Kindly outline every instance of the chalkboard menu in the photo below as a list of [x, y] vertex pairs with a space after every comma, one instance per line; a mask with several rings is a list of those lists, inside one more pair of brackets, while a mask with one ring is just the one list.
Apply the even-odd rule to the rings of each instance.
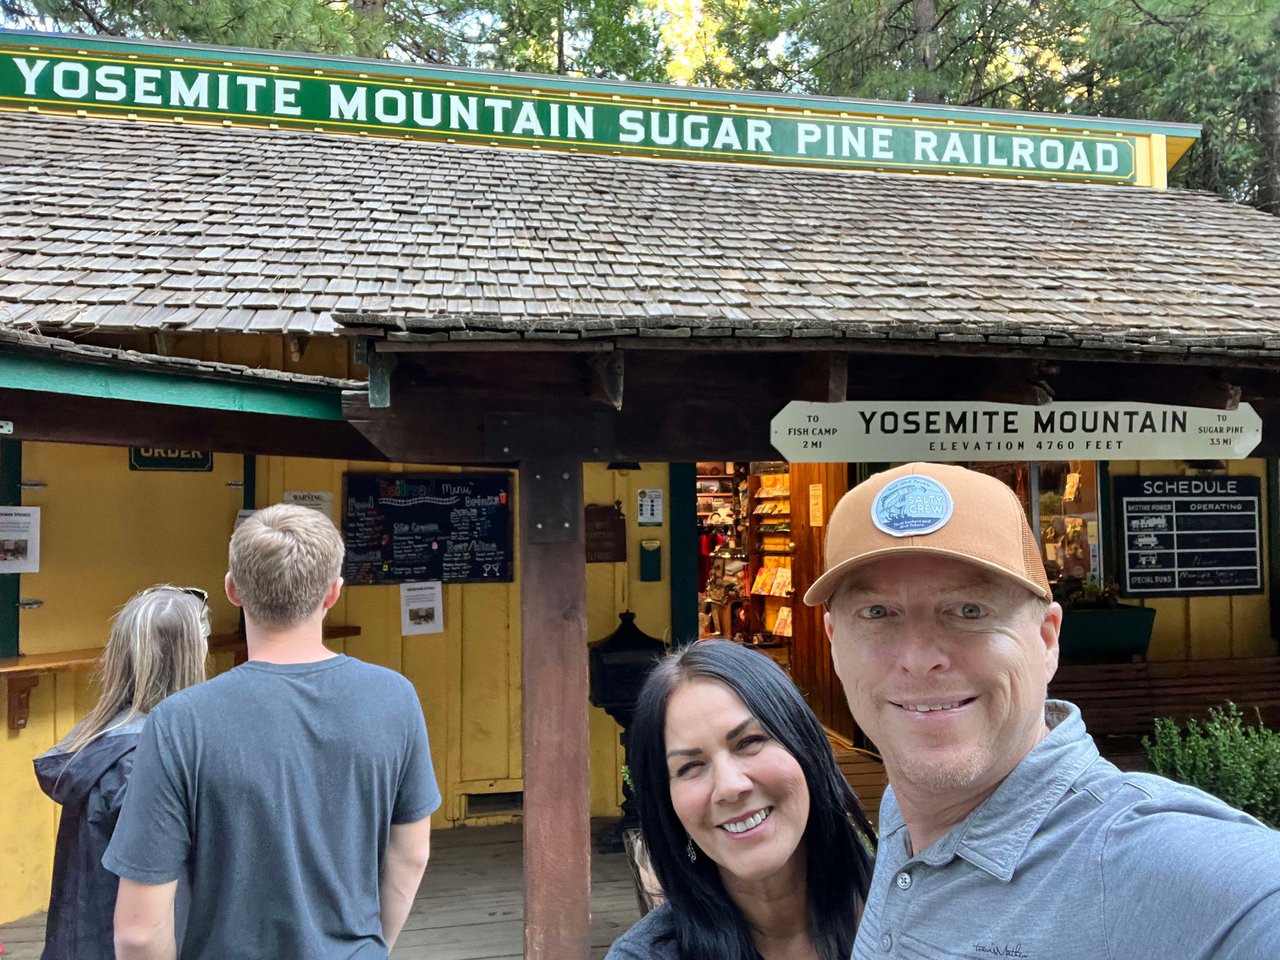
[[343, 533], [347, 544], [343, 575], [349, 585], [364, 585], [439, 580], [449, 583], [513, 581], [512, 477], [505, 473], [442, 475], [347, 473], [345, 479]]
[[1262, 591], [1261, 485], [1259, 477], [1116, 477], [1113, 482], [1123, 536], [1124, 594], [1143, 596], [1214, 595], [1258, 593]]

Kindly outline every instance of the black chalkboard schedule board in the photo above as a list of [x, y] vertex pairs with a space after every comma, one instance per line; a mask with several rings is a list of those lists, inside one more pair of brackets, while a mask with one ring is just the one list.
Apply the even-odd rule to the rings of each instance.
[[343, 529], [346, 545], [344, 576], [350, 586], [438, 580], [450, 583], [513, 581], [512, 477], [505, 473], [430, 475], [347, 473], [345, 479]]
[[1261, 485], [1259, 477], [1208, 476], [1204, 477], [1117, 477], [1112, 479], [1120, 516], [1125, 573], [1123, 594], [1144, 596], [1221, 595], [1259, 593], [1263, 587], [1261, 519]]

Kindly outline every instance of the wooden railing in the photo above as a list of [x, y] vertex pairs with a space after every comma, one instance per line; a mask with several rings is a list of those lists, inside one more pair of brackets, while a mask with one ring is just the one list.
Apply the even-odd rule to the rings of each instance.
[[829, 732], [828, 736], [834, 751], [838, 768], [852, 787], [872, 825], [878, 828], [878, 817], [880, 804], [888, 783], [883, 763], [879, 756], [873, 752], [854, 747], [842, 738]]
[[1251, 718], [1256, 707], [1266, 725], [1280, 726], [1280, 657], [1216, 660], [1098, 664], [1070, 664], [1062, 666], [1049, 686], [1049, 697], [1071, 701], [1079, 706], [1087, 727], [1103, 755], [1125, 769], [1145, 769], [1147, 764], [1141, 738], [1152, 735], [1156, 717], [1168, 717], [1178, 722], [1206, 718], [1210, 708], [1234, 702]]
[[[16, 657], [0, 658], [0, 679], [7, 683], [8, 728], [15, 731], [24, 729], [29, 721], [31, 691], [36, 687], [41, 675], [94, 669], [97, 665], [103, 648], [97, 647], [42, 654], [21, 655]], [[236, 666], [247, 659], [246, 639], [242, 632], [234, 631], [209, 636], [209, 652], [231, 652]], [[353, 637], [362, 634], [359, 626], [325, 626], [323, 634], [325, 640]]]

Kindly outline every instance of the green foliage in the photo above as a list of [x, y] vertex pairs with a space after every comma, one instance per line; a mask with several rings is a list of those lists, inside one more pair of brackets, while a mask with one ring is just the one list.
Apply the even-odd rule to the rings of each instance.
[[348, 55], [374, 55], [387, 44], [377, 9], [366, 15], [360, 9], [371, 4], [333, 4], [312, 0], [169, 0], [0, 0], [0, 13], [23, 26], [56, 27], [82, 33], [142, 37], [264, 49], [288, 49]]
[[409, 0], [153, 0], [0, 0], [0, 18], [11, 25], [106, 35], [129, 36], [264, 49], [284, 49], [359, 56], [395, 58], [476, 67], [652, 81], [665, 81], [666, 54], [659, 43], [658, 23], [645, 0]]
[[1072, 107], [1078, 111], [1203, 124], [1203, 139], [1175, 171], [1175, 184], [1208, 189], [1280, 215], [1280, 0], [1149, 0], [1138, 5], [1130, 0], [1093, 0], [1083, 3], [1091, 24], [1080, 48], [1093, 76], [1086, 95]]
[[482, 65], [498, 68], [593, 77], [621, 77], [634, 80], [665, 81], [664, 58], [659, 54], [657, 28], [636, 0], [487, 0], [486, 7], [493, 16], [493, 25], [486, 38], [489, 49], [478, 54]]
[[1059, 60], [1059, 47], [1076, 29], [1063, 14], [1069, 3], [985, 2], [973, 0], [712, 0], [707, 4], [726, 25], [720, 38], [738, 65], [737, 71], [722, 78], [733, 85], [794, 89], [817, 94], [1031, 109], [1060, 109], [1064, 69]]
[[437, 16], [456, 40], [457, 63], [475, 67], [603, 78], [621, 78], [642, 81], [664, 81], [666, 56], [660, 48], [657, 25], [644, 0], [445, 0]]
[[1155, 772], [1201, 789], [1246, 812], [1273, 827], [1280, 828], [1280, 732], [1265, 728], [1259, 719], [1256, 725], [1246, 723], [1236, 704], [1228, 703], [1225, 710], [1212, 708], [1207, 721], [1188, 720], [1185, 731], [1167, 717], [1155, 720], [1155, 739], [1143, 737], [1143, 744]]

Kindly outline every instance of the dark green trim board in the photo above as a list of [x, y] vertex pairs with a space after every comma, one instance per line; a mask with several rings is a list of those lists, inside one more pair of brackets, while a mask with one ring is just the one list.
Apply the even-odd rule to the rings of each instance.
[[[19, 655], [19, 620], [20, 574], [0, 574], [0, 657], [14, 657]], [[22, 445], [20, 440], [0, 440], [0, 504], [15, 506], [21, 505]]]
[[1280, 461], [1269, 459], [1266, 463], [1264, 482], [1267, 517], [1266, 552], [1269, 611], [1270, 619], [1269, 628], [1274, 650], [1280, 650], [1280, 640], [1277, 636], [1277, 626], [1280, 622], [1280, 488]]
[[851, 479], [851, 488], [863, 482], [876, 474], [890, 469], [891, 464], [887, 462], [869, 462], [865, 463], [850, 464], [853, 468]]
[[670, 463], [669, 468], [670, 534], [671, 554], [670, 563], [671, 643], [674, 648], [698, 638], [697, 527], [696, 463]]
[[[242, 470], [242, 509], [252, 510], [257, 508], [256, 497], [256, 455], [246, 453], [243, 457]], [[246, 628], [243, 608], [238, 608], [238, 631], [243, 634]]]
[[1119, 513], [1114, 502], [1114, 492], [1108, 460], [1097, 460], [1098, 505], [1102, 515], [1099, 529], [1100, 539], [1100, 550], [1104, 583], [1122, 584], [1121, 572], [1117, 567], [1121, 553], [1118, 547], [1120, 535], [1117, 524]]
[[219, 380], [176, 373], [147, 370], [128, 366], [54, 359], [18, 353], [0, 353], [0, 388], [54, 393], [95, 398], [133, 401], [205, 409], [234, 411], [337, 421], [342, 420], [341, 393], [337, 388], [276, 384], [250, 380]]
[[251, 510], [256, 508], [256, 455], [246, 453], [243, 457], [242, 474], [242, 508]]

